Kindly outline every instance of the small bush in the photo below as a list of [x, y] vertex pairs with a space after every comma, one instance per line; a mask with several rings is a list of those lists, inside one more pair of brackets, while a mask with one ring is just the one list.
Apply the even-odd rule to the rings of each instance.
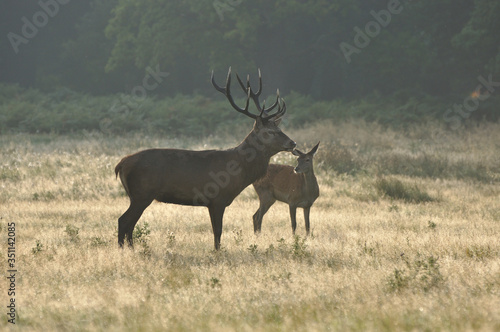
[[474, 259], [479, 261], [483, 261], [486, 259], [492, 258], [496, 256], [496, 254], [494, 250], [488, 245], [489, 246], [479, 246], [475, 245], [465, 249], [465, 251], [466, 257]]
[[67, 225], [65, 230], [66, 234], [69, 236], [71, 242], [79, 242], [79, 228], [76, 227], [71, 225]]
[[258, 252], [258, 248], [257, 244], [251, 244], [247, 249], [252, 255], [256, 255]]
[[393, 273], [387, 278], [387, 285], [390, 291], [398, 292], [404, 289], [412, 289], [416, 291], [424, 290], [422, 291], [427, 292], [432, 289], [440, 287], [444, 283], [444, 278], [439, 269], [438, 259], [431, 255], [430, 257], [424, 258], [417, 257], [413, 262], [408, 261], [403, 255], [402, 258], [406, 266], [406, 269], [395, 269]]
[[168, 244], [171, 245], [173, 245], [174, 244], [176, 240], [176, 237], [174, 233], [175, 232], [169, 231], [167, 233]]
[[38, 240], [36, 240], [35, 248], [34, 246], [31, 250], [34, 255], [42, 251], [43, 251], [43, 244]]
[[37, 192], [33, 193], [32, 198], [33, 201], [43, 201], [47, 202], [49, 201], [56, 200], [57, 197], [56, 194], [51, 191], [44, 191], [40, 192]]
[[439, 286], [443, 283], [444, 279], [439, 269], [438, 259], [432, 256], [430, 256], [424, 259], [416, 259], [413, 265], [412, 277], [415, 281], [419, 288], [427, 292], [432, 289]]
[[144, 222], [142, 226], [138, 226], [136, 227], [134, 232], [133, 233], [133, 240], [135, 241], [137, 240], [142, 242], [146, 241], [146, 237], [150, 234], [151, 230], [150, 232], [149, 224], [146, 222]]
[[20, 172], [17, 168], [13, 168], [5, 166], [0, 166], [0, 181], [4, 181], [19, 182], [22, 178], [22, 176]]
[[222, 284], [220, 280], [216, 277], [212, 277], [209, 281], [208, 284], [210, 287], [215, 289], [215, 288], [219, 289], [222, 288]]
[[240, 228], [239, 230], [233, 230], [234, 238], [236, 245], [239, 245], [243, 243], [243, 232]]
[[107, 241], [102, 239], [99, 237], [93, 237], [91, 240], [91, 246], [94, 247], [106, 246], [108, 243]]
[[408, 287], [409, 283], [409, 278], [405, 270], [395, 269], [394, 270], [393, 274], [388, 277], [387, 281], [387, 285], [390, 291], [394, 291], [395, 292], [400, 291]]
[[296, 258], [294, 259], [302, 260], [303, 258], [307, 258], [311, 256], [310, 252], [307, 251], [307, 244], [305, 243], [306, 239], [307, 238], [301, 238], [300, 236], [296, 235], [295, 237], [294, 235], [294, 240], [291, 246], [292, 257]]
[[375, 183], [375, 187], [380, 196], [384, 197], [388, 197], [392, 199], [402, 200], [406, 202], [412, 203], [416, 203], [429, 202], [436, 201], [429, 194], [421, 190], [415, 183], [414, 185], [406, 184], [397, 179], [393, 178], [379, 178]]
[[437, 226], [438, 225], [434, 222], [430, 220], [428, 222], [428, 228], [434, 230]]

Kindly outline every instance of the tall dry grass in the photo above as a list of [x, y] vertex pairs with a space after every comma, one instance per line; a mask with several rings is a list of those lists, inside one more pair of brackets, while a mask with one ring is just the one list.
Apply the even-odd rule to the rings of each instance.
[[[261, 236], [253, 235], [252, 215], [258, 207], [258, 199], [252, 188], [247, 188], [227, 210], [224, 221], [221, 252], [212, 251], [213, 239], [207, 209], [153, 203], [136, 225], [136, 250], [120, 250], [117, 246], [117, 219], [128, 207], [128, 200], [112, 169], [123, 155], [145, 148], [158, 146], [208, 148], [233, 146], [241, 137], [224, 136], [209, 138], [202, 142], [137, 135], [129, 138], [107, 137], [95, 133], [79, 137], [37, 136], [0, 136], [0, 210], [2, 239], [7, 237], [7, 222], [15, 222], [17, 235], [16, 256], [19, 271], [16, 296], [18, 315], [16, 327], [24, 330], [227, 331], [351, 331], [470, 330], [493, 331], [500, 329], [500, 152], [499, 125], [484, 125], [464, 131], [448, 132], [438, 127], [417, 127], [399, 132], [371, 124], [353, 122], [342, 124], [322, 123], [289, 133], [304, 151], [321, 139], [316, 165], [321, 194], [311, 211], [312, 236], [305, 238], [303, 219], [299, 212], [297, 237], [292, 237], [287, 205], [275, 204], [265, 216]], [[413, 188], [433, 199], [427, 202], [393, 198], [377, 186], [381, 181], [411, 196]], [[279, 154], [274, 161], [295, 164], [291, 154]], [[0, 266], [7, 271], [7, 250], [4, 244]], [[4, 314], [0, 327], [12, 329]], [[7, 305], [8, 295], [2, 290], [2, 306]], [[6, 279], [2, 277], [1, 290], [6, 289]]]

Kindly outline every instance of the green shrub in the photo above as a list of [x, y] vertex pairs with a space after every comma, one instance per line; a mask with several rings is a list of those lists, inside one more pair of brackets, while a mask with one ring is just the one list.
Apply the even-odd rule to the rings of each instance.
[[142, 242], [145, 242], [147, 237], [150, 233], [151, 231], [147, 222], [144, 222], [142, 226], [141, 225], [137, 225], [133, 233], [133, 239], [134, 241], [138, 240]]
[[309, 251], [307, 251], [307, 249], [306, 238], [301, 238], [300, 236], [296, 235], [295, 234], [294, 239], [294, 240], [291, 246], [292, 256], [296, 259], [301, 260], [304, 258], [309, 258], [311, 255]]
[[422, 291], [426, 292], [441, 287], [445, 281], [440, 271], [440, 267], [438, 263], [438, 259], [431, 255], [431, 256], [424, 258], [417, 256], [413, 262], [410, 261], [403, 256], [401, 256], [407, 268], [399, 269], [394, 269], [394, 271], [387, 279], [387, 286], [390, 291], [397, 292], [407, 289], [411, 289], [414, 291]]
[[80, 241], [79, 234], [79, 228], [71, 225], [67, 225], [65, 229], [66, 234], [68, 235], [71, 242], [75, 242], [75, 243]]
[[100, 237], [95, 237], [91, 238], [90, 246], [92, 247], [96, 247], [107, 246], [108, 242]]
[[[128, 134], [132, 132], [143, 132], [167, 134], [171, 136], [181, 136], [203, 137], [221, 132], [229, 132], [239, 124], [248, 123], [248, 119], [233, 111], [225, 98], [219, 95], [213, 98], [197, 94], [158, 98], [150, 96], [144, 99], [137, 99], [130, 95], [120, 94], [101, 96], [93, 96], [75, 92], [65, 88], [60, 88], [49, 93], [43, 93], [34, 89], [23, 89], [16, 85], [0, 84], [0, 132], [55, 133], [64, 134], [85, 131], [100, 131], [106, 134]], [[317, 100], [310, 96], [291, 92], [286, 98], [289, 111], [284, 121], [290, 126], [297, 128], [307, 124], [327, 119], [339, 122], [354, 119], [363, 119], [368, 122], [378, 122], [385, 127], [406, 128], [427, 122], [431, 119], [442, 121], [443, 111], [456, 101], [448, 99], [421, 95], [417, 97], [402, 93], [383, 97], [376, 95], [351, 101], [338, 99], [329, 101]], [[487, 114], [487, 121], [497, 121], [500, 117], [500, 112], [497, 106], [499, 97], [492, 96], [473, 114], [477, 121], [481, 120], [480, 114]], [[244, 98], [237, 98], [236, 103], [244, 106]]]
[[31, 250], [34, 255], [39, 253], [39, 252], [43, 251], [43, 244], [38, 240], [36, 240], [35, 248], [34, 246]]
[[21, 181], [22, 177], [21, 173], [17, 168], [5, 166], [0, 166], [0, 180], [2, 181], [6, 181], [17, 182]]

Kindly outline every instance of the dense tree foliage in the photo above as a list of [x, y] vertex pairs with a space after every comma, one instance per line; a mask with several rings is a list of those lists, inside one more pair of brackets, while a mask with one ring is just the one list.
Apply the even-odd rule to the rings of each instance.
[[256, 68], [261, 67], [265, 79], [266, 93], [273, 94], [272, 88], [278, 87], [285, 93], [292, 91], [325, 100], [358, 98], [373, 95], [413, 95], [466, 96], [476, 87], [478, 77], [491, 75], [497, 82], [500, 72], [500, 3], [496, 0], [271, 0], [212, 0], [208, 1], [192, 0], [88, 0], [84, 1], [44, 0], [37, 2], [6, 0], [0, 4], [0, 48], [0, 80], [49, 91], [64, 87], [90, 94], [129, 93], [148, 82], [147, 75], [157, 71], [164, 73], [160, 83], [145, 92], [158, 95], [190, 94], [194, 92], [213, 93], [208, 81], [212, 68], [221, 82], [229, 65], [238, 71], [256, 76]]

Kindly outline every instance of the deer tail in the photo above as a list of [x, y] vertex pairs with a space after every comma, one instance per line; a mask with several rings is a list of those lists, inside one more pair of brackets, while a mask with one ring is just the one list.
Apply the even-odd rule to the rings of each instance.
[[115, 170], [115, 176], [117, 179], [119, 172], [120, 174], [123, 164], [123, 159], [116, 165]]

